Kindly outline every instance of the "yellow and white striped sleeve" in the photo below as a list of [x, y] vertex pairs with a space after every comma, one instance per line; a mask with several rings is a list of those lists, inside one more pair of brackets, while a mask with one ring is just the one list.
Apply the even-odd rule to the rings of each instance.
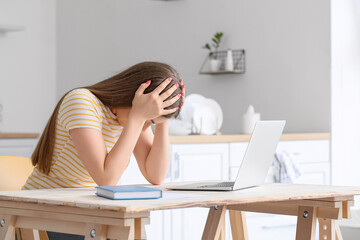
[[101, 114], [101, 109], [99, 105], [94, 97], [89, 90], [85, 89], [77, 89], [68, 93], [63, 100], [58, 113], [59, 124], [68, 131], [75, 128], [90, 128], [97, 129], [101, 131], [102, 127]]

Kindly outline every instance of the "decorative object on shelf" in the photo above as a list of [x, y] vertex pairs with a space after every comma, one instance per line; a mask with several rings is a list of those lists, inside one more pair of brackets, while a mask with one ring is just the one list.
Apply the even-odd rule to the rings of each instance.
[[[221, 59], [219, 59], [216, 53], [218, 52], [218, 49], [220, 45], [223, 34], [222, 32], [216, 32], [211, 40], [212, 40], [211, 46], [209, 43], [206, 43], [203, 47], [204, 49], [208, 49], [210, 51], [209, 55], [209, 59], [211, 68], [211, 71], [218, 71], [221, 63]], [[214, 52], [213, 50], [214, 48]]]
[[25, 27], [20, 26], [6, 25], [0, 24], [0, 35], [4, 35], [9, 32], [20, 31], [24, 31], [25, 29]]
[[223, 51], [218, 51], [213, 53], [219, 61], [220, 64], [217, 71], [212, 71], [211, 67], [209, 66], [210, 64], [210, 56], [207, 57], [203, 63], [200, 69], [200, 74], [234, 74], [245, 73], [245, 50], [241, 49], [237, 49], [235, 50], [231, 50], [231, 53], [233, 61], [233, 70], [230, 70], [232, 71], [226, 69], [226, 64], [228, 56], [228, 52], [227, 50]]
[[191, 94], [186, 97], [185, 103], [183, 107], [178, 119], [169, 119], [169, 133], [172, 135], [211, 135], [220, 134], [220, 130], [223, 120], [223, 115], [222, 110], [219, 104], [214, 100], [203, 96], [199, 94]]
[[260, 113], [255, 113], [254, 107], [251, 105], [250, 105], [247, 110], [247, 111], [243, 116], [243, 123], [242, 132], [246, 134], [251, 134], [254, 128], [256, 122], [259, 121], [260, 121]]
[[227, 56], [225, 66], [225, 70], [228, 71], [233, 71], [234, 69], [233, 58], [232, 54], [232, 50], [230, 49], [228, 49], [227, 52]]

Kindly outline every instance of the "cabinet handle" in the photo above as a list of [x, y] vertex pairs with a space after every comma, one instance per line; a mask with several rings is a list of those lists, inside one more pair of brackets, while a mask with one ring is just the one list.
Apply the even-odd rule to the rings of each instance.
[[180, 155], [177, 153], [175, 153], [174, 166], [175, 171], [174, 172], [174, 178], [175, 180], [178, 179], [180, 174], [179, 175], [180, 161]]

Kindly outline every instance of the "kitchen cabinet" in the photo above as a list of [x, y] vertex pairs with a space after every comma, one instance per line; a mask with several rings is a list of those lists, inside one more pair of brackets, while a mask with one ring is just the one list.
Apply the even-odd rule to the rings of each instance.
[[36, 138], [0, 138], [0, 155], [5, 156], [17, 156], [26, 157], [30, 158], [36, 146], [38, 139]]

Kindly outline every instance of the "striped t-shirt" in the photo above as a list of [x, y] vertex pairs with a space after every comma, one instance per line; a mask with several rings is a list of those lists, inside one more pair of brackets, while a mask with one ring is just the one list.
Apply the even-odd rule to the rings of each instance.
[[41, 173], [36, 166], [22, 189], [40, 189], [57, 188], [80, 187], [92, 187], [96, 185], [81, 161], [77, 153], [69, 133], [69, 129], [80, 128], [92, 128], [101, 131], [104, 139], [108, 153], [112, 148], [121, 134], [122, 128], [119, 124], [116, 117], [107, 106], [104, 105], [96, 96], [86, 89], [75, 89], [66, 95], [61, 104], [56, 121], [55, 144], [52, 160], [52, 164], [50, 172], [48, 175]]

